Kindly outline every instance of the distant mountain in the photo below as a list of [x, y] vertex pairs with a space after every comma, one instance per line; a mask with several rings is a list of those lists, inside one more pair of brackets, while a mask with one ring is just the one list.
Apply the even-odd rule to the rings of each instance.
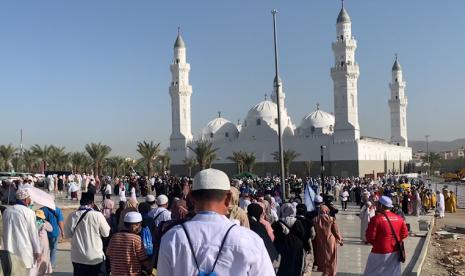
[[[429, 144], [429, 151], [432, 152], [438, 152], [455, 150], [461, 148], [465, 145], [465, 138], [462, 138], [447, 142], [448, 141], [430, 141]], [[417, 152], [419, 150], [425, 151], [426, 153], [426, 141], [409, 141], [409, 146], [413, 148], [413, 152]]]

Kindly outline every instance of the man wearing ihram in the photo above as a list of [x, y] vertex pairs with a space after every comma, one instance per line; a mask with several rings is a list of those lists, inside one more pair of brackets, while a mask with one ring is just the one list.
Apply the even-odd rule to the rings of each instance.
[[250, 230], [235, 224], [226, 217], [231, 197], [229, 177], [223, 172], [215, 169], [207, 169], [201, 171], [194, 177], [192, 191], [192, 195], [197, 213], [192, 219], [169, 230], [162, 238], [158, 263], [158, 276], [181, 275], [191, 276], [200, 275], [222, 276], [233, 275], [261, 275], [265, 276], [275, 275], [271, 261], [262, 239], [256, 234]]

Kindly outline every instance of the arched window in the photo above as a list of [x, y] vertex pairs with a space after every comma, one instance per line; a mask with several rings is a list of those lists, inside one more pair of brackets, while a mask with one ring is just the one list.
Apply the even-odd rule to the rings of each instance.
[[276, 117], [274, 120], [275, 125], [276, 124], [278, 124], [278, 119]]
[[180, 60], [178, 59], [177, 58], [175, 63], [178, 64]]
[[355, 99], [354, 100], [354, 96], [355, 95], [351, 94], [351, 99], [352, 107], [356, 106], [355, 105], [354, 101]]
[[256, 120], [256, 125], [259, 126], [261, 125], [261, 120], [259, 119]]
[[214, 136], [214, 134], [212, 133], [210, 133], [210, 138], [213, 138]]
[[333, 125], [330, 125], [329, 128], [330, 131], [333, 131]]
[[229, 136], [229, 132], [225, 132], [225, 137], [228, 138]]

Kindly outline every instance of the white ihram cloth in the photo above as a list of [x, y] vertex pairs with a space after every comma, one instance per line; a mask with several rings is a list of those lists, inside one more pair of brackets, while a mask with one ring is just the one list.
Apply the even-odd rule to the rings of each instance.
[[401, 276], [401, 262], [398, 261], [399, 257], [398, 252], [389, 253], [385, 254], [373, 253], [371, 252], [368, 257], [367, 264], [365, 268], [364, 275], [367, 276]]
[[39, 253], [41, 252], [38, 232], [36, 226], [36, 217], [35, 212], [25, 206], [17, 204], [6, 209], [3, 214], [3, 235], [4, 249], [16, 255], [23, 261], [26, 268], [31, 269], [34, 265], [34, 260], [33, 253]]
[[[275, 275], [273, 267], [263, 241], [257, 234], [246, 228], [239, 226], [235, 226], [230, 231], [225, 241], [223, 249], [215, 268], [215, 273], [222, 276], [235, 275], [247, 275], [262, 276]], [[211, 270], [222, 241], [228, 229], [233, 223], [224, 216], [213, 212], [201, 212], [189, 221], [184, 224], [189, 234], [200, 269], [208, 274]], [[187, 238], [181, 226], [177, 225], [170, 230], [163, 236], [161, 243], [157, 275], [160, 276], [177, 275], [192, 276], [198, 275], [198, 271], [188, 243]]]
[[439, 213], [439, 217], [442, 218], [445, 216], [445, 201], [444, 196], [441, 192], [437, 201], [437, 207], [436, 211]]

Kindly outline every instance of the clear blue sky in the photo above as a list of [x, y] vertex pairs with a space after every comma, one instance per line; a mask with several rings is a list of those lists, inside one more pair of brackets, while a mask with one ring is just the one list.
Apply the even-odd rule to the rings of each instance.
[[[5, 1], [0, 3], [0, 86], [2, 113], [0, 144], [19, 144], [19, 130], [24, 128], [24, 144], [52, 144], [64, 146], [69, 150], [81, 150], [88, 142], [102, 142], [111, 146], [115, 154], [134, 156], [137, 140], [155, 140], [167, 148], [171, 126], [170, 99], [168, 93], [170, 78], [169, 66], [172, 60], [172, 50], [178, 24], [182, 27], [191, 66], [193, 132], [197, 136], [203, 126], [221, 110], [224, 117], [234, 122], [245, 117], [248, 109], [271, 92], [274, 74], [273, 61], [271, 8], [277, 8], [281, 73], [286, 94], [286, 106], [296, 124], [319, 103], [324, 110], [333, 112], [332, 82], [329, 74], [333, 61], [331, 43], [335, 38], [335, 21], [341, 5], [338, 0], [300, 1], [227, 1], [79, 0]], [[353, 34], [359, 42], [356, 57], [360, 65], [359, 92], [359, 114], [362, 135], [388, 138], [389, 134], [388, 86], [394, 54], [398, 53], [407, 83], [409, 139], [423, 139], [424, 134], [431, 134], [431, 140], [449, 140], [465, 136], [463, 125], [465, 96], [463, 83], [465, 76], [465, 0], [440, 1], [400, 0], [381, 1], [365, 0], [348, 0], [345, 5], [352, 19]]]

